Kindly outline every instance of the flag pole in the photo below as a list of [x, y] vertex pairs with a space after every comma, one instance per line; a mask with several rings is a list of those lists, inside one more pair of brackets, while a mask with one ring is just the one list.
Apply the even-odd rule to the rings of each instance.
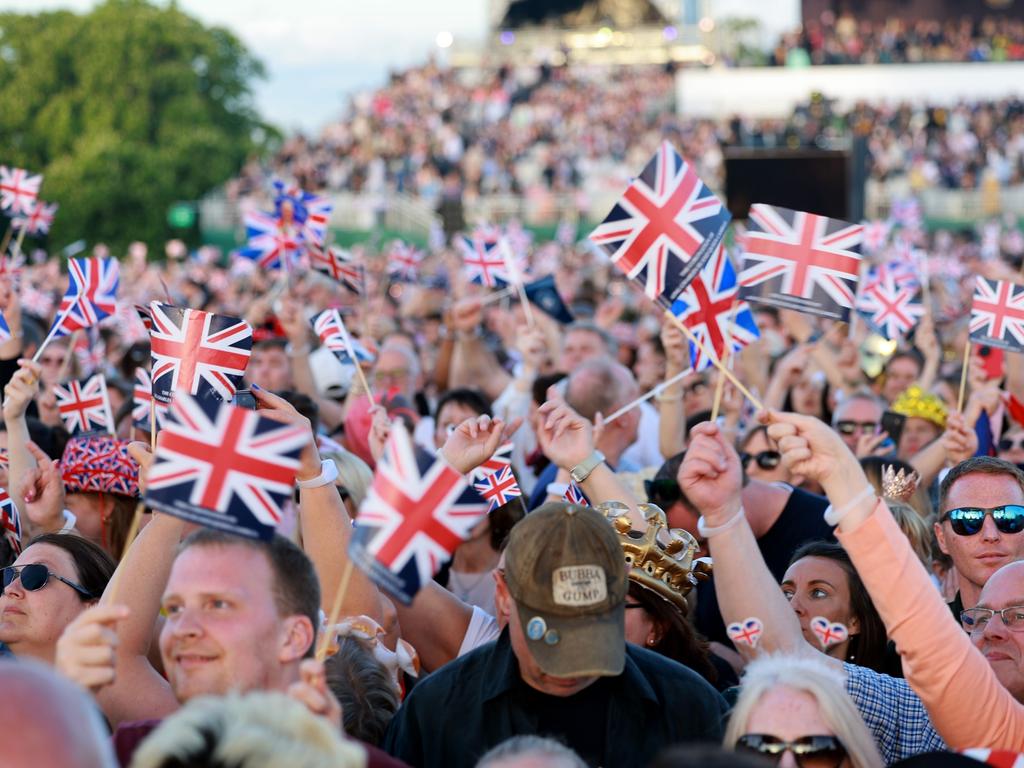
[[63, 382], [69, 373], [75, 352], [75, 345], [81, 333], [81, 329], [76, 329], [72, 334], [68, 346], [67, 353], [65, 357], [56, 379], [57, 384]]
[[969, 334], [965, 346], [958, 399], [957, 411], [962, 413], [966, 389], [969, 367], [969, 363], [971, 347], [971, 340]]
[[21, 249], [28, 227], [26, 222], [25, 226], [20, 227], [18, 236], [15, 242], [11, 258], [16, 260], [21, 253]]
[[728, 380], [732, 382], [757, 410], [763, 410], [764, 406], [759, 399], [754, 396], [745, 385], [740, 382], [734, 374], [709, 352], [707, 346], [699, 339], [693, 333], [679, 318], [666, 308], [665, 316], [678, 328], [682, 331], [689, 341], [699, 347], [713, 364]]
[[344, 598], [353, 570], [354, 565], [353, 560], [349, 557], [344, 568], [325, 628], [315, 655], [316, 660], [323, 662], [330, 647], [331, 629], [337, 622], [340, 616]]
[[[731, 359], [733, 354], [732, 347], [732, 335], [733, 317], [739, 301], [739, 292], [736, 293], [729, 311], [725, 338], [724, 353], [726, 366]], [[710, 421], [715, 422], [718, 417], [724, 392], [725, 376], [719, 371], [716, 383]]]
[[604, 424], [610, 423], [641, 404], [642, 403], [659, 394], [672, 385], [694, 372], [691, 366], [685, 370], [677, 374], [661, 383], [631, 402], [623, 406], [604, 419]]
[[5, 257], [7, 253], [7, 249], [10, 243], [14, 228], [13, 217], [0, 243], [0, 257]]
[[516, 292], [516, 287], [509, 286], [499, 291], [494, 292], [480, 299], [479, 301], [482, 306], [497, 302], [506, 297], [511, 295]]

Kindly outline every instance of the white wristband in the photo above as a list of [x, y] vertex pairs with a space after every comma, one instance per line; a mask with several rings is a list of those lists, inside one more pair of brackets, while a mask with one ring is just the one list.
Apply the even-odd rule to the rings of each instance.
[[77, 516], [68, 509], [64, 509], [62, 513], [63, 519], [63, 526], [57, 533], [69, 533], [73, 532], [77, 521]]
[[876, 493], [874, 487], [869, 484], [864, 487], [856, 496], [837, 509], [830, 505], [826, 509], [823, 516], [826, 523], [834, 527], [850, 512], [860, 503]]
[[323, 459], [321, 466], [321, 473], [316, 477], [305, 480], [299, 480], [295, 483], [299, 489], [309, 489], [324, 486], [333, 483], [338, 476], [338, 471], [337, 466], [332, 459]]
[[733, 527], [744, 519], [744, 508], [741, 506], [736, 514], [726, 522], [718, 526], [712, 527], [706, 525], [705, 519], [702, 515], [698, 520], [697, 524], [698, 532], [705, 540], [723, 532], [728, 529]]

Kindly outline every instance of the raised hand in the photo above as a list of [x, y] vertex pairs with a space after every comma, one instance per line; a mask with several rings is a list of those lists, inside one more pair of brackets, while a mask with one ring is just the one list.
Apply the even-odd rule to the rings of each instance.
[[14, 374], [4, 389], [3, 413], [5, 422], [12, 422], [24, 417], [28, 406], [39, 391], [39, 384], [41, 376], [41, 366], [29, 360], [23, 359], [18, 361], [20, 368]]
[[548, 393], [550, 399], [539, 407], [535, 426], [538, 444], [545, 455], [559, 467], [570, 470], [585, 460], [593, 453], [596, 441], [594, 426], [568, 405], [552, 388]]
[[33, 531], [40, 532], [59, 530], [63, 524], [63, 513], [65, 497], [63, 479], [55, 463], [34, 443], [30, 441], [25, 445], [37, 463], [37, 467], [29, 469], [24, 473], [10, 479], [12, 494], [24, 501], [24, 505], [19, 505], [25, 512]]
[[115, 624], [129, 615], [129, 609], [122, 605], [95, 605], [80, 613], [64, 630], [56, 644], [55, 666], [60, 673], [93, 693], [114, 682], [116, 675], [116, 649], [119, 642]]
[[372, 417], [371, 427], [368, 437], [369, 449], [375, 463], [380, 461], [387, 440], [390, 435], [391, 423], [385, 408], [380, 405], [374, 405], [368, 410]]
[[855, 453], [858, 459], [873, 456], [883, 456], [890, 452], [890, 447], [881, 445], [890, 438], [887, 432], [883, 431], [876, 434], [871, 434], [863, 433], [858, 438]]
[[705, 422], [695, 426], [690, 433], [690, 440], [685, 457], [677, 473], [677, 481], [682, 491], [712, 527], [723, 523], [736, 514], [740, 506], [740, 496], [742, 489], [742, 473], [738, 455], [715, 423]]
[[301, 465], [297, 474], [297, 479], [302, 480], [311, 479], [321, 475], [321, 460], [310, 420], [301, 414], [286, 400], [266, 390], [254, 383], [251, 387], [252, 393], [257, 402], [257, 407], [261, 415], [276, 421], [300, 427], [308, 433], [308, 441], [301, 451], [300, 458]]
[[516, 342], [516, 347], [522, 357], [524, 369], [535, 374], [543, 368], [548, 352], [545, 333], [538, 327], [521, 326], [517, 331]]
[[154, 454], [150, 451], [150, 444], [139, 441], [133, 441], [126, 447], [129, 454], [139, 465], [139, 483], [140, 497], [145, 496], [148, 473], [155, 459]]
[[326, 683], [326, 674], [324, 662], [313, 659], [306, 659], [301, 662], [299, 670], [300, 680], [291, 684], [287, 690], [287, 695], [305, 706], [314, 714], [325, 718], [336, 729], [340, 730], [342, 726], [342, 712], [340, 704]]
[[835, 431], [815, 417], [777, 411], [764, 411], [760, 416], [762, 423], [767, 424], [768, 436], [777, 443], [785, 465], [792, 473], [820, 483], [834, 504], [841, 503], [842, 499], [833, 499], [833, 491], [841, 498], [845, 488], [851, 483], [854, 490], [859, 491], [867, 482], [858, 461]]
[[451, 433], [440, 451], [441, 457], [451, 466], [462, 474], [467, 474], [492, 456], [499, 446], [506, 441], [521, 423], [522, 419], [516, 419], [506, 425], [503, 419], [482, 415], [464, 421]]
[[947, 417], [946, 429], [941, 438], [946, 454], [947, 461], [951, 464], [956, 464], [974, 456], [978, 448], [978, 440], [976, 432], [968, 426], [964, 415], [954, 411]]
[[450, 312], [450, 323], [453, 330], [460, 332], [473, 332], [481, 325], [483, 316], [482, 305], [479, 298], [475, 297], [463, 298], [455, 303]]
[[690, 366], [690, 354], [689, 343], [682, 331], [673, 323], [666, 320], [663, 324], [660, 332], [660, 336], [665, 352], [667, 364], [666, 373], [667, 377], [684, 370]]

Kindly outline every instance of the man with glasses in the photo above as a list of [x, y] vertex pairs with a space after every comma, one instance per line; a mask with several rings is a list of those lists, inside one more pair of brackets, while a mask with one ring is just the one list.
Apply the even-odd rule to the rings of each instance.
[[[836, 407], [833, 413], [832, 425], [849, 449], [859, 457], [866, 454], [862, 453], [861, 444], [864, 439], [879, 436], [881, 419], [884, 411], [883, 404], [879, 398], [872, 394], [864, 392], [859, 392], [851, 395]], [[884, 439], [879, 437], [874, 447]]]
[[1024, 558], [1024, 473], [1013, 464], [993, 457], [982, 456], [969, 459], [953, 467], [942, 481], [939, 491], [939, 516], [934, 528], [940, 549], [952, 559], [958, 575], [958, 593], [950, 605], [954, 615], [959, 617], [962, 610], [977, 605], [982, 589], [993, 574], [1007, 564]]

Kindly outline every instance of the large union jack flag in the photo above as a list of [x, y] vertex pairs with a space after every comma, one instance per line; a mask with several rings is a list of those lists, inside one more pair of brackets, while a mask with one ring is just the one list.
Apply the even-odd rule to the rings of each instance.
[[19, 513], [6, 489], [0, 488], [0, 531], [16, 555], [22, 551], [22, 528]]
[[253, 331], [250, 325], [239, 318], [152, 302], [151, 309], [153, 328], [150, 335], [152, 359], [151, 372], [154, 396], [161, 401], [169, 403], [176, 392], [200, 395], [211, 391], [222, 400], [231, 400], [243, 377], [251, 352]]
[[83, 380], [73, 380], [53, 386], [57, 407], [65, 427], [72, 436], [87, 434], [113, 434], [115, 430], [104, 374], [97, 374]]
[[716, 253], [670, 307], [671, 311], [690, 329], [701, 344], [690, 343], [691, 362], [695, 370], [700, 371], [727, 356], [726, 350], [738, 351], [759, 338], [759, 331], [749, 304], [738, 299], [739, 287], [735, 269], [722, 243]]
[[489, 230], [485, 232], [478, 231], [470, 235], [459, 234], [455, 238], [456, 245], [462, 254], [464, 263], [464, 271], [470, 282], [487, 287], [494, 287], [506, 284], [511, 281], [507, 266], [500, 235], [495, 231]]
[[415, 283], [418, 278], [420, 265], [424, 257], [424, 252], [400, 240], [394, 240], [388, 253], [387, 271], [390, 278], [399, 282]]
[[313, 318], [312, 325], [323, 346], [332, 351], [341, 363], [373, 362], [374, 356], [361, 344], [352, 338], [345, 326], [338, 309], [329, 309], [323, 311]]
[[832, 318], [846, 320], [853, 306], [861, 259], [859, 250], [863, 235], [863, 225], [764, 204], [753, 204], [750, 213], [751, 226], [744, 239], [744, 263], [740, 279], [743, 297], [758, 302]]
[[272, 183], [275, 190], [275, 212], [277, 219], [285, 223], [290, 220], [295, 223], [298, 236], [304, 242], [319, 245], [323, 244], [333, 204], [328, 198], [310, 193], [293, 184], [289, 185], [281, 180], [274, 180]]
[[327, 275], [357, 295], [362, 295], [366, 288], [366, 277], [364, 265], [357, 263], [351, 252], [332, 246], [325, 248], [313, 245], [308, 250], [311, 268], [317, 271]]
[[208, 398], [200, 399], [179, 392], [175, 398], [159, 433], [154, 463], [148, 474], [146, 501], [152, 507], [187, 520], [247, 537], [269, 539], [282, 518], [282, 506], [293, 492], [301, 451], [311, 438], [308, 428], [269, 419], [249, 410]]
[[989, 280], [978, 275], [971, 309], [970, 328], [970, 338], [974, 341], [1012, 351], [1024, 351], [1024, 286], [1004, 280]]
[[614, 264], [630, 278], [638, 282], [647, 296], [667, 308], [713, 254], [722, 239], [731, 216], [722, 203], [700, 179], [691, 167], [666, 140], [641, 174], [627, 189], [604, 221], [590, 234], [590, 240], [607, 252]]
[[39, 235], [48, 233], [53, 222], [59, 206], [57, 203], [47, 204], [40, 200], [30, 203], [30, 209], [22, 214], [15, 216], [12, 220], [12, 226], [19, 229], [25, 229], [28, 235]]
[[302, 250], [301, 239], [295, 227], [270, 214], [258, 211], [253, 211], [246, 214], [245, 219], [247, 245], [237, 251], [237, 255], [255, 262], [261, 269], [279, 269], [286, 264], [290, 265], [296, 262]]
[[510, 467], [506, 465], [500, 470], [487, 475], [484, 479], [473, 484], [473, 488], [485, 499], [490, 503], [489, 509], [492, 510], [507, 503], [514, 498], [521, 497], [522, 492]]
[[23, 169], [0, 165], [0, 210], [8, 211], [12, 214], [28, 214], [31, 210], [31, 206], [37, 198], [43, 175], [33, 175]]
[[908, 272], [898, 263], [877, 265], [869, 271], [857, 299], [857, 309], [875, 329], [889, 340], [895, 340], [905, 337], [925, 313], [925, 309], [919, 298], [919, 284], [914, 273]]
[[119, 282], [118, 262], [112, 258], [69, 259], [69, 284], [58, 308], [56, 318], [47, 338], [57, 338], [94, 325], [116, 312], [116, 298]]
[[486, 511], [486, 504], [459, 504], [467, 485], [466, 478], [443, 461], [426, 457], [422, 466], [418, 460], [410, 436], [400, 421], [392, 427], [382, 460], [377, 465], [373, 483], [358, 512], [349, 555], [372, 579], [397, 598], [408, 604], [419, 589], [431, 579]]

